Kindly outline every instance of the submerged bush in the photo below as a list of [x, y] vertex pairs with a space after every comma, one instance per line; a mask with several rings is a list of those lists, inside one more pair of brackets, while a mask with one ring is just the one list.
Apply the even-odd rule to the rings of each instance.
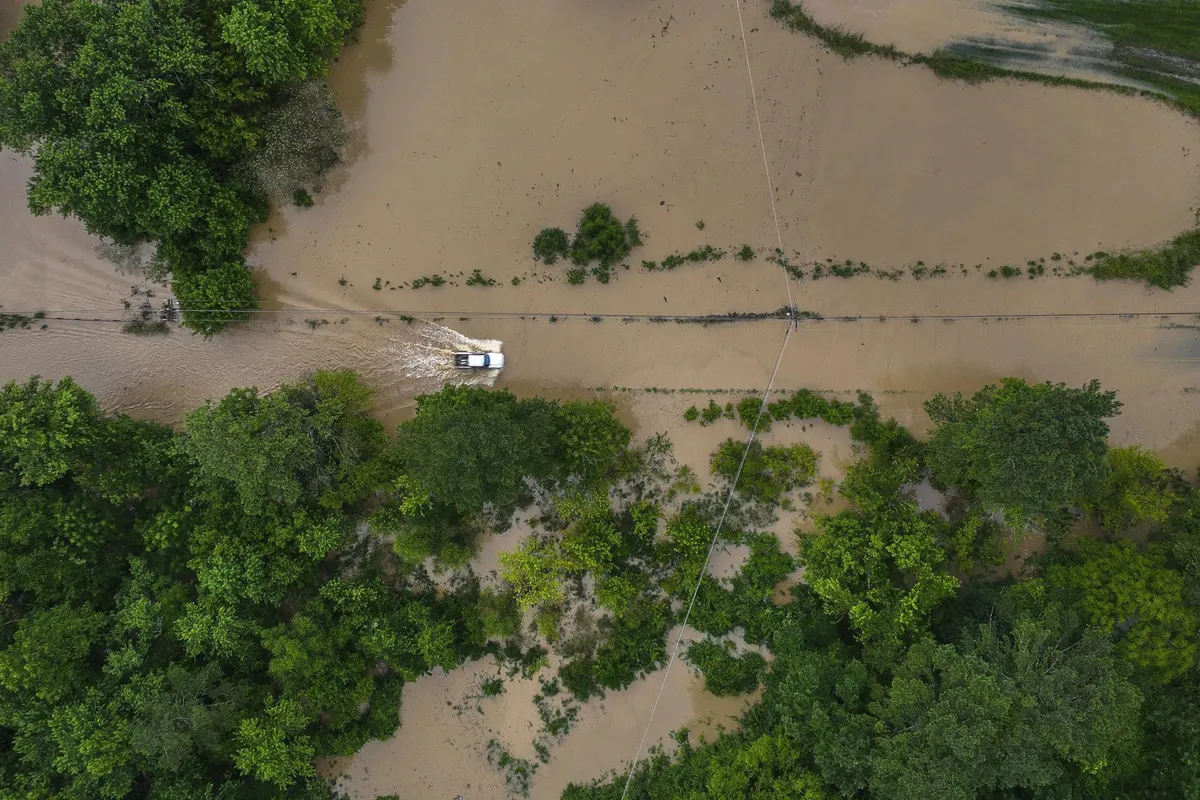
[[727, 641], [722, 643], [710, 640], [691, 643], [684, 658], [705, 677], [705, 690], [716, 696], [726, 696], [746, 694], [757, 689], [760, 675], [766, 668], [765, 658], [755, 652], [748, 652], [739, 657], [733, 654], [733, 644]]
[[632, 248], [642, 243], [642, 236], [635, 217], [623, 224], [614, 216], [610, 207], [601, 203], [595, 203], [585, 209], [578, 225], [575, 237], [571, 244], [569, 253], [572, 263], [582, 267], [593, 261], [598, 261], [602, 267], [615, 265], [629, 254]]
[[[802, 443], [784, 447], [780, 446], [764, 447], [760, 441], [754, 440], [749, 445], [733, 439], [726, 439], [711, 457], [711, 471], [732, 481], [737, 479], [736, 492], [763, 502], [777, 502], [783, 494], [795, 488], [811, 484], [817, 469], [817, 454], [811, 447]], [[739, 464], [743, 469], [738, 477]], [[744, 451], [746, 459], [742, 465]]]
[[539, 232], [533, 242], [533, 251], [535, 256], [549, 266], [556, 263], [560, 257], [565, 257], [569, 250], [569, 241], [567, 233], [563, 229], [556, 227], [548, 227]]
[[1099, 255], [1090, 271], [1097, 280], [1140, 280], [1149, 285], [1168, 290], [1186, 285], [1192, 269], [1200, 263], [1200, 229], [1183, 233], [1170, 242], [1161, 246], [1132, 252]]

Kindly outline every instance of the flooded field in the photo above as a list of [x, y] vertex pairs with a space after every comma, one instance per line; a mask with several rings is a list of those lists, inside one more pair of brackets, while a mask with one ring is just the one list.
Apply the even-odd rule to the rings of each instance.
[[[862, 34], [869, 42], [893, 45], [907, 53], [931, 53], [940, 49], [1010, 68], [1140, 88], [1154, 88], [1150, 77], [1156, 69], [1196, 84], [1197, 72], [1196, 64], [1142, 47], [1137, 55], [1145, 61], [1128, 60], [1129, 51], [1105, 37], [1103, 24], [1092, 28], [1077, 18], [1058, 19], [1052, 14], [1038, 17], [1028, 12], [1054, 9], [1051, 0], [804, 0], [803, 7], [818, 23]], [[1137, 66], [1148, 68], [1144, 73]]]
[[[764, 259], [777, 240], [736, 11], [730, 6], [623, 0], [566, 4], [373, 0], [358, 44], [348, 48], [330, 79], [353, 130], [345, 164], [334, 171], [312, 209], [284, 208], [257, 231], [250, 255], [265, 310], [250, 323], [208, 342], [181, 330], [154, 339], [121, 334], [121, 318], [154, 287], [97, 256], [94, 240], [74, 221], [30, 217], [24, 207], [28, 161], [0, 153], [0, 312], [46, 312], [34, 329], [0, 332], [0, 380], [73, 376], [108, 408], [176, 424], [188, 410], [239, 385], [272, 388], [317, 368], [355, 368], [376, 391], [379, 415], [391, 425], [411, 412], [414, 396], [458, 377], [445, 367], [450, 350], [504, 344], [506, 371], [478, 379], [527, 394], [612, 397], [639, 437], [668, 432], [678, 458], [706, 478], [708, 453], [740, 428], [730, 421], [704, 428], [682, 422], [686, 407], [763, 389], [776, 364], [787, 323], [774, 320], [715, 326], [621, 320], [622, 316], [770, 311], [786, 303], [782, 272]], [[922, 402], [939, 391], [971, 391], [1007, 375], [1079, 385], [1093, 378], [1120, 392], [1125, 412], [1113, 421], [1113, 443], [1142, 442], [1190, 473], [1200, 459], [1200, 286], [1165, 292], [1086, 278], [994, 281], [981, 272], [1027, 259], [1155, 244], [1195, 224], [1200, 187], [1200, 126], [1153, 101], [1007, 82], [971, 87], [942, 82], [926, 70], [873, 61], [845, 62], [766, 17], [767, 3], [750, 2], [743, 10], [782, 243], [792, 261], [861, 260], [882, 267], [944, 262], [968, 265], [970, 274], [926, 280], [828, 279], [791, 284], [796, 305], [827, 317], [798, 326], [779, 361], [776, 390], [872, 391], [885, 412], [923, 432]], [[513, 683], [505, 696], [456, 710], [495, 666], [482, 662], [406, 686], [401, 732], [328, 769], [355, 798], [395, 793], [407, 798], [500, 797], [504, 778], [485, 762], [491, 736], [526, 758], [536, 682]], [[567, 783], [618, 769], [632, 754], [661, 673], [582, 711], [580, 722], [534, 779], [532, 797], [555, 797]], [[529, 243], [543, 225], [572, 226], [580, 209], [597, 200], [640, 220], [649, 240], [610, 284], [567, 285], [563, 267], [534, 264]], [[965, 0], [820, 2], [811, 9], [820, 18], [914, 50], [998, 29], [994, 12]], [[649, 742], [683, 725], [729, 722], [739, 704], [706, 696], [686, 669], [673, 670]], [[853, 456], [844, 431], [777, 426], [774, 441], [807, 440], [822, 453], [821, 474], [837, 476]], [[636, 265], [704, 244], [730, 251], [748, 243], [760, 256], [648, 274]], [[448, 279], [443, 287], [396, 288], [432, 274]], [[475, 268], [498, 286], [465, 286]], [[13, 14], [0, 5], [0, 31]], [[495, 563], [494, 546], [476, 565]]]

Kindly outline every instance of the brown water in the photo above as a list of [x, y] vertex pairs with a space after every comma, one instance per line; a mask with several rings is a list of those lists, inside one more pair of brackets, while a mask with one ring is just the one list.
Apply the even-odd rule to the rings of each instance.
[[[319, 367], [356, 368], [377, 390], [381, 416], [399, 420], [427, 384], [412, 377], [411, 349], [430, 340], [396, 314], [424, 312], [470, 337], [503, 341], [509, 364], [498, 385], [562, 397], [610, 389], [640, 437], [668, 431], [680, 459], [705, 479], [708, 452], [739, 427], [684, 425], [682, 411], [707, 396], [644, 389], [761, 389], [776, 365], [785, 326], [776, 321], [725, 326], [547, 320], [552, 312], [691, 313], [778, 309], [787, 298], [779, 269], [763, 260], [694, 266], [667, 275], [619, 270], [612, 285], [567, 286], [561, 268], [532, 264], [528, 243], [542, 225], [571, 226], [578, 209], [598, 199], [639, 218], [650, 239], [633, 263], [708, 243], [730, 250], [746, 242], [764, 251], [777, 241], [734, 6], [624, 0], [567, 4], [375, 0], [358, 46], [349, 48], [331, 79], [353, 127], [349, 156], [309, 210], [285, 209], [257, 232], [251, 255], [268, 314], [211, 342], [177, 331], [156, 340], [122, 335], [119, 322], [64, 321], [53, 317], [119, 320], [136, 278], [115, 273], [75, 221], [30, 217], [24, 209], [25, 160], [0, 153], [0, 311], [48, 311], [47, 330], [0, 332], [0, 380], [73, 375], [108, 407], [174, 423], [206, 398], [245, 384], [267, 389]], [[915, 262], [1011, 263], [1048, 254], [1153, 244], [1192, 224], [1200, 178], [1200, 128], [1152, 102], [1003, 82], [974, 88], [942, 83], [926, 71], [867, 61], [847, 64], [765, 18], [765, 3], [747, 3], [745, 21], [785, 249], [803, 259], [850, 258], [882, 266]], [[1081, 279], [995, 282], [975, 275], [926, 281], [825, 280], [792, 285], [797, 305], [828, 315], [894, 316], [898, 319], [805, 323], [792, 335], [778, 367], [776, 389], [873, 390], [885, 411], [920, 430], [927, 425], [920, 403], [936, 391], [970, 391], [1006, 375], [1081, 384], [1094, 377], [1121, 392], [1126, 412], [1113, 423], [1114, 443], [1143, 442], [1189, 470], [1200, 460], [1200, 340], [1191, 317], [996, 319], [1023, 313], [1168, 312], [1196, 309], [1200, 288], [1168, 293]], [[532, 692], [516, 688], [483, 712], [455, 716], [445, 705], [472, 691], [484, 664], [407, 686], [402, 731], [355, 756], [346, 786], [356, 797], [395, 792], [413, 798], [499, 797], [497, 775], [480, 756], [490, 729], [527, 748]], [[534, 783], [535, 796], [553, 796], [570, 780], [589, 780], [629, 759], [660, 678], [653, 676], [587, 711]], [[737, 712], [700, 693], [682, 668], [671, 675], [650, 741], [690, 721]], [[776, 426], [771, 441], [810, 440], [822, 453], [821, 474], [837, 477], [852, 455], [843, 431]], [[392, 285], [437, 272], [459, 286], [372, 290], [376, 277]], [[910, 314], [982, 314], [988, 319], [909, 323]], [[475, 267], [501, 284], [487, 289], [461, 285]], [[496, 540], [479, 557], [486, 568], [504, 543]], [[494, 312], [535, 313], [536, 319], [485, 317]], [[803, 520], [787, 517], [779, 533]]]

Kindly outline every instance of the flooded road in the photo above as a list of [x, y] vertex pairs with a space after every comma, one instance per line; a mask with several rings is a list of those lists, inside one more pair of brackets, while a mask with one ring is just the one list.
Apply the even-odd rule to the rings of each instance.
[[[157, 339], [121, 334], [121, 319], [150, 286], [98, 257], [94, 240], [73, 220], [29, 217], [23, 198], [30, 165], [12, 153], [0, 153], [0, 312], [47, 312], [34, 329], [0, 332], [0, 381], [72, 375], [111, 409], [177, 424], [188, 410], [239, 385], [270, 389], [316, 368], [355, 368], [377, 392], [378, 415], [391, 425], [410, 413], [415, 395], [441, 384], [438, 364], [416, 376], [417, 362], [447, 349], [404, 315], [427, 318], [474, 339], [501, 341], [509, 363], [497, 386], [560, 397], [611, 396], [641, 437], [667, 431], [681, 460], [705, 477], [708, 453], [736, 424], [685, 425], [682, 412], [714, 390], [762, 390], [775, 366], [786, 324], [775, 320], [721, 326], [621, 320], [621, 316], [773, 311], [787, 300], [781, 269], [765, 260], [777, 236], [734, 7], [634, 0], [562, 4], [374, 0], [358, 44], [347, 49], [330, 80], [352, 127], [347, 157], [308, 209], [284, 208], [256, 231], [250, 255], [266, 313], [210, 342], [178, 330]], [[939, 391], [970, 391], [1008, 375], [1080, 385], [1095, 377], [1118, 392], [1126, 407], [1113, 424], [1114, 444], [1143, 443], [1189, 473], [1200, 460], [1200, 285], [1170, 293], [1085, 278], [994, 281], [985, 269], [1044, 256], [1155, 244], [1194, 224], [1200, 187], [1200, 126], [1151, 101], [1005, 82], [971, 87], [942, 82], [925, 70], [866, 60], [846, 63], [766, 17], [767, 3], [747, 3], [745, 23], [784, 249], [793, 262], [848, 258], [881, 267], [965, 263], [970, 274], [929, 280], [827, 279], [791, 284], [796, 305], [827, 317], [799, 325], [779, 362], [776, 390], [873, 391], [884, 412], [923, 432], [922, 402]], [[501, 797], [502, 781], [480, 753], [493, 730], [518, 747], [534, 712], [527, 685], [476, 715], [451, 712], [490, 666], [479, 664], [407, 686], [401, 732], [355, 756], [341, 785], [358, 798], [393, 793], [409, 798]], [[609, 284], [567, 285], [563, 267], [534, 264], [529, 243], [542, 226], [572, 227], [581, 208], [598, 200], [640, 220], [649, 240]], [[534, 780], [534, 797], [554, 797], [569, 780], [589, 780], [629, 758], [657, 677], [590, 709]], [[993, 18], [959, 1], [822, 3], [812, 13], [858, 13], [903, 37], [961, 36]], [[650, 741], [703, 718], [728, 719], [737, 709], [700, 693], [683, 669], [673, 672]], [[646, 274], [637, 265], [704, 244], [730, 251], [749, 243], [759, 256]], [[836, 475], [852, 456], [843, 432], [810, 429], [825, 475]], [[405, 288], [418, 278], [444, 275], [443, 287]], [[497, 285], [465, 286], [475, 268]], [[781, 426], [770, 435], [784, 441], [800, 433]], [[566, 313], [612, 317], [558, 319]]]

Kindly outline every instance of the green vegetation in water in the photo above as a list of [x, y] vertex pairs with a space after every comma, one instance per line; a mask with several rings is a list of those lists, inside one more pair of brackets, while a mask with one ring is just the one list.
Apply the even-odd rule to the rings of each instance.
[[44, 312], [38, 312], [32, 316], [23, 314], [9, 313], [4, 313], [0, 312], [0, 332], [7, 330], [20, 329], [26, 329], [30, 328], [34, 321], [44, 317]]
[[[1195, 704], [1200, 698], [1196, 632], [1200, 591], [1200, 490], [1167, 470], [1159, 458], [1141, 448], [1108, 448], [1105, 438], [1116, 400], [1093, 383], [1080, 389], [1008, 379], [969, 398], [937, 396], [926, 405], [934, 426], [927, 446], [893, 420], [884, 421], [865, 394], [854, 406], [853, 437], [865, 449], [838, 488], [847, 507], [815, 518], [816, 532], [803, 534], [795, 562], [768, 536], [732, 536], [752, 553], [734, 579], [701, 578], [691, 624], [710, 638], [691, 646], [685, 656], [715, 692], [743, 693], [762, 683], [762, 695], [731, 732], [695, 746], [683, 735], [678, 752], [655, 751], [633, 774], [628, 795], [653, 800], [680, 798], [868, 797], [886, 800], [925, 796], [992, 797], [1017, 785], [1046, 796], [1065, 796], [1084, 785], [1083, 797], [1188, 797], [1197, 790]], [[1016, 579], [974, 566], [996, 563], [1031, 526], [1055, 528], [1080, 507], [1112, 537], [1058, 539]], [[565, 790], [563, 800], [617, 800], [625, 790], [624, 774]], [[907, 488], [929, 475], [948, 497], [947, 514], [918, 510]], [[675, 523], [666, 534], [686, 556], [707, 546], [702, 531]], [[772, 652], [771, 660], [736, 655], [725, 637], [736, 628]], [[791, 602], [776, 606], [769, 598], [798, 564], [806, 579], [790, 588]], [[1150, 526], [1152, 543], [1140, 546], [1128, 533], [1133, 526]], [[1020, 528], [995, 523], [1019, 508]], [[1077, 751], [1054, 747], [1064, 737], [1081, 744]], [[813, 410], [822, 405], [811, 392], [801, 401]]]
[[497, 286], [498, 282], [494, 279], [484, 277], [479, 268], [473, 270], [471, 275], [465, 281], [466, 285], [471, 286], [482, 286], [486, 287]]
[[310, 193], [305, 188], [298, 188], [292, 193], [293, 204], [301, 208], [312, 208], [315, 202]]
[[556, 227], [542, 229], [535, 238], [533, 244], [533, 250], [535, 257], [548, 265], [554, 265], [560, 258], [564, 258], [568, 255], [570, 248], [569, 237], [563, 229]]
[[613, 268], [629, 255], [634, 248], [642, 245], [645, 238], [635, 216], [623, 223], [614, 216], [610, 207], [601, 203], [594, 203], [583, 211], [573, 238], [569, 240], [565, 231], [560, 228], [545, 228], [535, 238], [533, 245], [535, 257], [547, 264], [555, 264], [561, 256], [569, 258], [573, 266], [567, 270], [568, 282], [576, 285], [585, 283], [589, 273], [588, 265], [595, 261], [599, 265], [590, 271], [601, 283], [609, 283]]
[[497, 740], [493, 738], [488, 743], [486, 752], [488, 763], [504, 773], [506, 786], [510, 792], [528, 798], [530, 782], [537, 769], [537, 764], [526, 759], [518, 758], [514, 756]]
[[[36, 753], [0, 761], [4, 786], [55, 786], [72, 796], [132, 798], [150, 784], [210, 787], [214, 795], [333, 800], [329, 786], [315, 774], [314, 758], [352, 754], [366, 742], [395, 733], [402, 687], [437, 666], [447, 670], [489, 652], [524, 675], [546, 664], [544, 648], [513, 645], [521, 626], [512, 589], [482, 589], [475, 579], [456, 580], [448, 593], [437, 590], [421, 566], [428, 557], [460, 564], [486, 526], [479, 514], [487, 506], [503, 514], [531, 501], [530, 486], [590, 485], [615, 479], [630, 436], [608, 405], [589, 401], [564, 404], [479, 389], [454, 388], [418, 398], [417, 412], [390, 437], [371, 415], [371, 392], [350, 372], [320, 372], [267, 394], [243, 388], [187, 414], [182, 430], [102, 412], [94, 397], [70, 381], [10, 383], [0, 391], [0, 417], [12, 423], [0, 445], [0, 583], [6, 591], [0, 640], [0, 716], [12, 741], [42, 741]], [[549, 735], [562, 733], [573, 711], [547, 708]], [[48, 737], [52, 726], [69, 722], [77, 738], [62, 742]], [[101, 748], [77, 760], [63, 755], [83, 739]], [[519, 785], [523, 766], [495, 754]], [[482, 435], [501, 449], [489, 452], [468, 444]], [[482, 690], [493, 696], [504, 684], [494, 678]], [[623, 651], [608, 660], [618, 667], [629, 662]], [[70, 547], [71, 559], [54, 557]]]
[[303, 186], [319, 185], [322, 174], [336, 161], [345, 138], [345, 124], [321, 78], [364, 16], [360, 0], [343, 0], [293, 7], [206, 2], [129, 5], [50, 0], [23, 8], [19, 22], [0, 47], [0, 144], [33, 157], [35, 171], [28, 190], [29, 208], [36, 214], [60, 213], [80, 219], [90, 232], [126, 245], [153, 243], [182, 309], [182, 324], [208, 337], [221, 331], [256, 307], [255, 286], [243, 257], [253, 224], [265, 221], [270, 203], [312, 204]]
[[[321, 372], [267, 394], [241, 388], [188, 414], [182, 431], [106, 413], [73, 381], [10, 383], [0, 393], [0, 415], [11, 427], [0, 443], [0, 585], [7, 591], [0, 637], [0, 717], [11, 740], [39, 745], [0, 763], [4, 786], [54, 786], [71, 796], [133, 798], [142, 786], [196, 780], [220, 795], [332, 800], [313, 759], [352, 754], [369, 740], [394, 734], [404, 683], [490, 652], [509, 676], [534, 677], [557, 655], [558, 674], [539, 678], [537, 761], [515, 758], [493, 739], [487, 755], [518, 794], [574, 722], [583, 699], [623, 688], [667, 661], [667, 633], [695, 592], [691, 626], [708, 637], [685, 653], [714, 693], [762, 692], [736, 728], [707, 743], [654, 754], [635, 772], [630, 794], [641, 798], [935, 797], [951, 784], [961, 797], [1000, 796], [1016, 784], [1044, 796], [1067, 796], [1079, 785], [1096, 797], [1187, 797], [1195, 794], [1198, 599], [1200, 595], [1200, 490], [1144, 448], [1108, 446], [1108, 423], [1121, 405], [1095, 382], [1078, 388], [1008, 379], [968, 396], [935, 396], [924, 407], [933, 427], [924, 443], [880, 412], [868, 394], [846, 404], [806, 390], [767, 404], [772, 420], [819, 418], [848, 425], [859, 456], [837, 488], [844, 502], [836, 514], [816, 514], [794, 558], [765, 529], [790, 490], [812, 483], [818, 457], [804, 444], [751, 448], [729, 511], [723, 490], [698, 495], [661, 435], [635, 446], [612, 405], [453, 387], [418, 398], [416, 413], [390, 437], [371, 415], [370, 392], [349, 372]], [[485, 530], [503, 530], [517, 509], [537, 505], [537, 531], [499, 558], [500, 585], [484, 588], [466, 570], [440, 591], [422, 565], [464, 566]], [[1046, 553], [1003, 581], [988, 570], [1033, 529], [1050, 534]], [[724, 579], [701, 574], [710, 547], [732, 544], [750, 551], [737, 573]], [[945, 494], [944, 513], [918, 510], [909, 488], [927, 479]], [[713, 455], [713, 474], [731, 479], [746, 445], [730, 440]], [[565, 791], [567, 800], [620, 798], [620, 778]], [[1108, 539], [1064, 535], [1081, 514], [1105, 529]], [[785, 605], [772, 599], [799, 566], [806, 571]], [[519, 641], [525, 611], [539, 620], [537, 644]], [[727, 644], [735, 629], [749, 647], [770, 650], [771, 659]], [[749, 404], [712, 405], [718, 417], [752, 411]], [[480, 689], [493, 697], [505, 685], [498, 675]]]
[[1111, 57], [1118, 66], [1112, 68], [1117, 75], [1145, 83], [1175, 100], [1194, 114], [1200, 114], [1200, 88], [1195, 81], [1200, 72], [1200, 4], [1186, 0], [1041, 0], [1033, 4], [1005, 6], [1010, 12], [1034, 20], [1050, 20], [1085, 25], [1114, 45]]
[[766, 661], [758, 652], [748, 652], [740, 656], [734, 655], [732, 642], [719, 642], [710, 639], [690, 644], [684, 658], [705, 678], [705, 690], [717, 696], [725, 696], [746, 694], [755, 690], [759, 684], [760, 675], [765, 672]]
[[410, 284], [410, 289], [417, 290], [426, 286], [439, 287], [445, 285], [446, 280], [441, 274], [435, 274], [431, 276], [424, 276], [414, 279]]
[[158, 336], [170, 334], [170, 329], [167, 323], [156, 320], [134, 319], [124, 324], [121, 329], [123, 333], [140, 336]]
[[711, 245], [702, 245], [685, 254], [672, 254], [663, 259], [659, 265], [654, 262], [643, 261], [643, 267], [649, 271], [654, 271], [658, 269], [667, 270], [672, 270], [686, 263], [693, 263], [714, 262], [723, 259], [726, 255], [725, 251], [718, 249]]
[[1114, 254], [1102, 253], [1094, 256], [1089, 272], [1098, 280], [1136, 280], [1167, 290], [1186, 285], [1192, 270], [1200, 261], [1200, 230], [1193, 230], [1180, 235], [1170, 242], [1153, 248]]
[[[876, 45], [837, 26], [824, 26], [814, 20], [797, 1], [771, 0], [770, 15], [790, 29], [816, 38], [845, 59], [868, 55], [902, 63], [925, 66], [944, 79], [978, 83], [1006, 77], [1051, 85], [1103, 90], [1121, 94], [1149, 96], [1172, 103], [1179, 111], [1200, 118], [1200, 35], [1200, 4], [1191, 0], [1045, 0], [1005, 6], [1010, 12], [1032, 19], [1054, 20], [1085, 25], [1113, 44], [1114, 75], [1154, 87], [1150, 92], [1128, 86], [1012, 69], [967, 54], [939, 49], [931, 54], [907, 54], [891, 46]], [[1089, 270], [1099, 279], [1133, 279], [1165, 290], [1184, 285], [1200, 258], [1197, 253], [1200, 230], [1186, 231], [1169, 244], [1106, 259], [1100, 269]], [[1053, 271], [1057, 274], [1080, 274], [1087, 270]], [[787, 271], [798, 279], [804, 276], [791, 267]]]

